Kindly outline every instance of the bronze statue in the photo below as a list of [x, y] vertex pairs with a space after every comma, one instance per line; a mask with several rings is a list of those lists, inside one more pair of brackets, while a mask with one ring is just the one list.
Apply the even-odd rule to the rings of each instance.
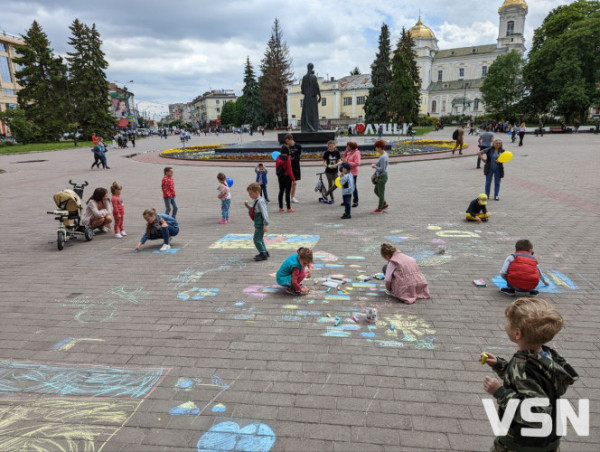
[[320, 90], [316, 76], [314, 75], [313, 64], [309, 63], [307, 66], [307, 74], [302, 78], [301, 91], [304, 95], [301, 119], [301, 132], [319, 132], [319, 124], [318, 105], [321, 100]]

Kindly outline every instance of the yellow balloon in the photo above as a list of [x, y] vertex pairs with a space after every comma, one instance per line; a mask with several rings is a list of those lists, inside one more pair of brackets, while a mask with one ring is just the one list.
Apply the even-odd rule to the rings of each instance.
[[334, 182], [335, 184], [338, 188], [342, 188], [342, 186], [340, 182], [340, 177], [337, 177]]
[[497, 162], [500, 163], [505, 163], [510, 161], [513, 157], [513, 153], [509, 151], [505, 151], [498, 157]]

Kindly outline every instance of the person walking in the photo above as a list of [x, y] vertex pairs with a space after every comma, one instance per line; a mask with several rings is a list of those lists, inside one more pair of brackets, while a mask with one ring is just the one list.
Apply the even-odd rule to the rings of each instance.
[[499, 157], [504, 151], [502, 147], [502, 140], [497, 139], [493, 142], [493, 146], [485, 150], [479, 152], [479, 156], [484, 163], [484, 174], [486, 178], [485, 187], [485, 193], [489, 198], [490, 194], [492, 178], [494, 178], [494, 200], [499, 201], [500, 182], [504, 175], [504, 171], [503, 164], [498, 162], [497, 161]]
[[378, 207], [371, 213], [381, 213], [389, 207], [385, 199], [385, 188], [388, 178], [388, 170], [389, 158], [385, 148], [386, 144], [384, 140], [377, 140], [374, 144], [375, 152], [380, 155], [377, 163], [371, 164], [371, 167], [375, 169], [374, 178], [376, 178], [374, 191], [379, 200], [378, 203]]
[[519, 142], [518, 146], [522, 146], [523, 144], [523, 139], [525, 135], [526, 131], [526, 127], [525, 122], [522, 122], [520, 126], [519, 127], [518, 132], [519, 138]]
[[[481, 134], [478, 140], [479, 150], [483, 150], [491, 147], [494, 137], [492, 132], [490, 126], [487, 126], [484, 133]], [[478, 155], [476, 168], [481, 169], [481, 160], [479, 155]]]

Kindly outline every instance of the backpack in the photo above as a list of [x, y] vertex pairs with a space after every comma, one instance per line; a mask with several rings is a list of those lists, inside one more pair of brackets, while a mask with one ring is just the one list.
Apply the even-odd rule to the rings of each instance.
[[[277, 165], [276, 173], [279, 178], [284, 177], [286, 170], [285, 166], [283, 165], [279, 165], [278, 167]], [[287, 156], [285, 156], [286, 158], [281, 158], [281, 161], [285, 163], [286, 162], [287, 162]]]
[[457, 140], [458, 138], [459, 132], [457, 128], [453, 133], [452, 138], [453, 140]]

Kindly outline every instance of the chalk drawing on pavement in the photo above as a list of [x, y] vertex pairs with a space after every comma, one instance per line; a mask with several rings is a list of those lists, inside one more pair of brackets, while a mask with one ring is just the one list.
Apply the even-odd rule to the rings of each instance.
[[[312, 248], [319, 242], [319, 235], [276, 234], [269, 234], [264, 237], [265, 243], [269, 249], [290, 249], [295, 250], [301, 247], [307, 247]], [[210, 249], [255, 249], [252, 234], [228, 234], [209, 246]]]
[[202, 452], [225, 451], [254, 451], [269, 452], [276, 441], [276, 435], [269, 425], [256, 421], [243, 421], [238, 419], [217, 417], [210, 429], [201, 436], [197, 443], [197, 451]]
[[104, 339], [92, 338], [75, 338], [69, 337], [58, 342], [54, 344], [51, 348], [51, 350], [62, 351], [68, 351], [78, 343], [85, 342], [104, 342]]
[[173, 416], [182, 415], [194, 415], [198, 414], [200, 410], [196, 404], [191, 401], [186, 402], [174, 407], [170, 409], [169, 414]]
[[[536, 288], [540, 293], [561, 293], [567, 290], [577, 290], [577, 285], [566, 275], [556, 270], [542, 271], [550, 285], [546, 286], [541, 281]], [[492, 282], [499, 288], [503, 288], [507, 286], [507, 282], [499, 275], [492, 278]], [[523, 294], [527, 294], [527, 292], [523, 292]]]

